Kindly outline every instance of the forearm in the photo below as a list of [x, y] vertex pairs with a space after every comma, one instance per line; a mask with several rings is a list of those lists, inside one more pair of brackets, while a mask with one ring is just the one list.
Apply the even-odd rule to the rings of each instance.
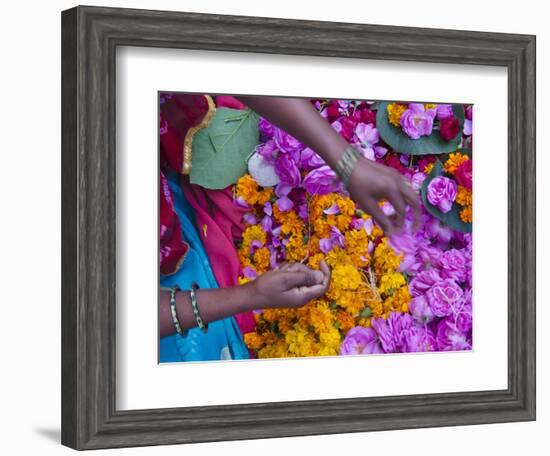
[[[198, 306], [202, 319], [207, 323], [261, 307], [259, 300], [250, 288], [250, 284], [222, 289], [199, 289], [196, 293]], [[183, 328], [188, 329], [196, 326], [196, 322], [194, 316], [189, 291], [178, 291], [176, 295], [176, 311], [179, 322]], [[163, 337], [175, 333], [170, 306], [170, 292], [162, 288], [159, 292], [159, 316], [160, 336]]]
[[334, 130], [312, 105], [308, 100], [302, 99], [270, 97], [254, 96], [248, 97], [244, 96], [238, 98], [253, 110], [315, 151], [334, 169], [343, 152], [349, 145], [345, 139]]

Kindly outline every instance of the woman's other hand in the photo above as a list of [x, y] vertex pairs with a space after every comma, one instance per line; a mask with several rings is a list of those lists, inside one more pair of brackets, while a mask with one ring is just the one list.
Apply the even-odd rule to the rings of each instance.
[[328, 290], [330, 279], [330, 270], [328, 266], [325, 262], [321, 262], [320, 266], [320, 270], [314, 270], [301, 263], [294, 263], [286, 264], [276, 270], [272, 270], [263, 274], [250, 283], [259, 308], [281, 308], [288, 307], [292, 308], [301, 307], [310, 301], [322, 296]]
[[[417, 227], [420, 219], [420, 207], [419, 196], [408, 183], [405, 178], [394, 169], [366, 159], [361, 158], [355, 165], [349, 180], [349, 191], [352, 197], [362, 210], [373, 216], [387, 234], [391, 234], [402, 229], [404, 222], [407, 205], [413, 209], [415, 220], [414, 226]], [[395, 214], [388, 216], [380, 209], [379, 202], [382, 198], [388, 200], [395, 210]]]

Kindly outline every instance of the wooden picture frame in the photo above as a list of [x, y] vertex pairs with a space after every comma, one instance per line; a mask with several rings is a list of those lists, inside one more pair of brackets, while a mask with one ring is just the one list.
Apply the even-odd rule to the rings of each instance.
[[[382, 26], [93, 7], [78, 7], [62, 12], [62, 443], [76, 449], [90, 449], [291, 436], [535, 420], [535, 123], [535, 36]], [[508, 170], [508, 389], [502, 390], [400, 396], [119, 411], [115, 401], [115, 286], [115, 49], [119, 46], [133, 46], [228, 51], [499, 66], [508, 69]]]

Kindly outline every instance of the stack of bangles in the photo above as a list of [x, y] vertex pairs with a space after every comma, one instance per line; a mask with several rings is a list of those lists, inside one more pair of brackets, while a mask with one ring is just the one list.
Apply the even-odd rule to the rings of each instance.
[[[196, 294], [196, 290], [200, 287], [194, 282], [193, 282], [189, 291], [191, 303], [193, 311], [194, 317], [198, 327], [205, 333], [207, 332], [208, 328], [208, 324], [205, 323], [201, 316], [198, 306]], [[181, 290], [178, 286], [175, 286], [170, 289], [170, 305], [172, 320], [176, 331], [180, 336], [185, 337], [187, 334], [187, 330], [182, 327], [177, 316], [176, 307], [176, 298], [177, 292]]]
[[344, 185], [347, 190], [348, 188], [351, 174], [357, 162], [362, 155], [356, 147], [349, 145], [346, 149], [337, 163], [335, 168], [335, 172]]

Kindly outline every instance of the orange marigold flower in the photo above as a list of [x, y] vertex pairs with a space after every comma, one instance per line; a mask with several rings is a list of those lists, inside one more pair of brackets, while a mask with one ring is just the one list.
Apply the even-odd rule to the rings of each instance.
[[458, 152], [450, 154], [448, 159], [444, 165], [444, 170], [453, 176], [458, 166], [469, 159], [467, 155]]
[[461, 220], [465, 223], [472, 223], [472, 206], [466, 206], [461, 210], [459, 215]]
[[264, 344], [264, 338], [259, 334], [255, 332], [251, 332], [244, 334], [244, 341], [248, 348], [252, 349], [253, 350], [257, 350], [261, 348]]
[[456, 201], [459, 205], [464, 206], [471, 206], [472, 204], [472, 191], [463, 186], [459, 185], [457, 191]]

